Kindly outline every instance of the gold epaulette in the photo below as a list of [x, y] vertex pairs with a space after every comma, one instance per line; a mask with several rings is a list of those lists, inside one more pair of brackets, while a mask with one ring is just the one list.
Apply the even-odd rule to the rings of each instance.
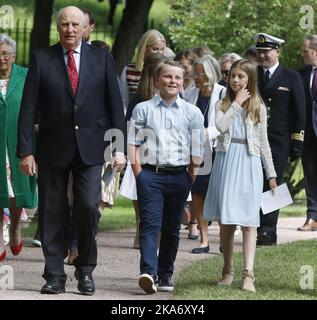
[[304, 130], [302, 130], [298, 133], [294, 133], [291, 135], [291, 139], [294, 140], [304, 141]]

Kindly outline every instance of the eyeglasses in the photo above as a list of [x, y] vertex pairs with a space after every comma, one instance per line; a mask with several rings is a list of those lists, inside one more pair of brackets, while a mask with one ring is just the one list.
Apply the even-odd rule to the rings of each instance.
[[8, 58], [11, 54], [12, 56], [12, 52], [2, 51], [0, 51], [0, 57], [1, 55], [5, 58]]
[[224, 76], [229, 76], [229, 74], [230, 70], [221, 70], [221, 74]]
[[172, 60], [169, 60], [168, 63], [169, 65], [178, 67], [182, 69], [184, 69], [184, 67], [180, 62]]
[[206, 76], [206, 73], [202, 72], [200, 73], [193, 73], [193, 77], [196, 78], [203, 77], [201, 76]]

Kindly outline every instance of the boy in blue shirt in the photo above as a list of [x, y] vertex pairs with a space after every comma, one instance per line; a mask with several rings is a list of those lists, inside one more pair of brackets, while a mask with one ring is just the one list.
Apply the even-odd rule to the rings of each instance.
[[[174, 61], [167, 61], [158, 65], [155, 75], [155, 83], [159, 93], [150, 100], [138, 104], [133, 111], [128, 139], [128, 151], [134, 174], [136, 178], [137, 192], [140, 209], [140, 253], [141, 253], [139, 286], [147, 293], [154, 293], [158, 291], [173, 291], [172, 277], [179, 241], [179, 233], [183, 209], [196, 174], [195, 168], [200, 166], [203, 155], [204, 133], [204, 119], [199, 109], [179, 97], [179, 93], [182, 88], [184, 71], [179, 63]], [[160, 233], [161, 235], [159, 253], [157, 256], [157, 245]]]

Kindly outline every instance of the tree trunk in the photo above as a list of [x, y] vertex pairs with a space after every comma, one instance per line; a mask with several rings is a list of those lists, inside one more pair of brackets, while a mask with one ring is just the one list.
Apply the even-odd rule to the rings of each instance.
[[30, 50], [30, 57], [34, 49], [49, 46], [50, 40], [50, 35], [51, 19], [53, 10], [53, 6], [54, 0], [35, 0], [35, 8], [34, 21], [33, 28], [31, 33]]
[[119, 75], [126, 64], [130, 63], [133, 56], [136, 45], [141, 36], [146, 30], [144, 30], [153, 1], [154, 0], [126, 0], [126, 4], [120, 24], [113, 47], [112, 53], [116, 62], [117, 70]]
[[107, 24], [111, 26], [112, 28], [114, 24], [114, 17], [117, 5], [118, 5], [118, 0], [110, 0], [108, 1], [109, 3], [109, 11], [107, 20]]

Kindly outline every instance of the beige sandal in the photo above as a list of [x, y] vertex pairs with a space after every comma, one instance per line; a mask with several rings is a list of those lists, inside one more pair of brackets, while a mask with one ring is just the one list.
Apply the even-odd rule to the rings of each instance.
[[255, 279], [254, 276], [253, 270], [245, 270], [247, 269], [243, 270], [243, 279], [242, 290], [255, 293], [256, 291], [254, 284]]
[[219, 286], [230, 286], [232, 284], [234, 277], [234, 270], [233, 266], [229, 265], [231, 266], [224, 266], [222, 273], [222, 277], [217, 284]]

